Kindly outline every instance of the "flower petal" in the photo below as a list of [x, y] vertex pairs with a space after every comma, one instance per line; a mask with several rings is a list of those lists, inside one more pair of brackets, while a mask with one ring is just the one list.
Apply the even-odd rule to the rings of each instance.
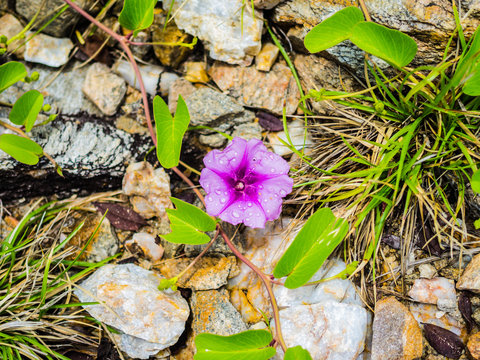
[[222, 177], [208, 168], [204, 168], [201, 173], [200, 180], [199, 182], [208, 195], [205, 197], [206, 209], [207, 213], [212, 216], [218, 216], [235, 198], [234, 191]]
[[254, 228], [264, 228], [266, 220], [265, 214], [263, 210], [257, 201], [251, 199], [247, 196], [242, 197], [244, 198], [239, 198], [233, 202], [221, 213], [219, 217], [224, 221], [228, 222], [234, 225], [241, 223], [243, 223], [247, 226]]
[[258, 200], [265, 213], [267, 221], [274, 220], [278, 218], [281, 212], [283, 199], [282, 198], [292, 191], [293, 180], [286, 175], [282, 175], [263, 181], [257, 185], [258, 191]]
[[267, 149], [260, 140], [259, 143], [254, 143], [250, 139], [247, 149], [248, 156], [247, 173], [252, 173], [269, 177], [279, 175], [284, 175], [288, 174], [290, 167], [287, 161], [280, 156], [267, 150]]
[[247, 141], [241, 138], [234, 138], [230, 144], [222, 151], [214, 150], [208, 153], [203, 160], [206, 167], [217, 173], [221, 173], [230, 175], [232, 177], [241, 164], [245, 156], [245, 152], [247, 145]]

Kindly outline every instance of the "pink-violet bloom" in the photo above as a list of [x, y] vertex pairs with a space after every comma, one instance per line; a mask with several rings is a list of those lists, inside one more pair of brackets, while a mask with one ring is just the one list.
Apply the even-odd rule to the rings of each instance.
[[200, 183], [207, 194], [205, 199], [207, 213], [235, 225], [241, 223], [253, 228], [264, 228], [266, 221], [276, 220], [280, 215], [283, 198], [292, 191], [293, 180], [288, 177], [289, 165], [282, 157], [269, 151], [261, 141], [256, 139], [247, 140], [236, 137], [223, 151], [215, 150], [208, 153], [204, 159], [205, 168], [201, 171]]

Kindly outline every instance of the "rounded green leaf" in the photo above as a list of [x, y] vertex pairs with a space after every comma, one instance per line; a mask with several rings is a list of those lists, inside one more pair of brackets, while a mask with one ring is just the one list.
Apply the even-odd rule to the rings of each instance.
[[304, 42], [305, 47], [312, 53], [320, 52], [338, 44], [339, 43], [350, 38], [352, 30], [358, 22], [364, 21], [364, 19], [362, 11], [356, 7], [347, 7], [337, 12], [333, 15], [314, 27], [305, 37]]
[[124, 5], [119, 17], [120, 25], [129, 30], [139, 30], [147, 28], [152, 24], [154, 17], [154, 7], [158, 0], [124, 0]]
[[473, 174], [471, 181], [471, 186], [473, 191], [480, 194], [480, 169]]
[[197, 352], [193, 359], [197, 360], [267, 360], [274, 356], [276, 352], [275, 348], [269, 346], [272, 340], [272, 334], [265, 330], [249, 330], [230, 336], [223, 336], [205, 333], [200, 334], [196, 336], [195, 341]]
[[312, 358], [309, 352], [301, 347], [302, 346], [294, 346], [296, 347], [288, 348], [285, 354], [284, 360], [312, 360]]
[[417, 45], [415, 41], [407, 35], [399, 31], [387, 28], [381, 25], [371, 22], [359, 22], [354, 27], [350, 39], [353, 43], [363, 50], [384, 60], [395, 67], [400, 68], [410, 63], [414, 58], [417, 51]]
[[42, 94], [36, 90], [30, 90], [22, 95], [15, 103], [9, 115], [9, 118], [11, 122], [17, 125], [25, 125], [26, 131], [30, 131], [34, 124], [39, 113], [42, 109], [44, 99]]
[[21, 62], [12, 61], [4, 64], [0, 66], [0, 93], [10, 86], [26, 77], [27, 76], [27, 72], [25, 67]]
[[11, 156], [16, 160], [22, 163], [29, 165], [33, 165], [37, 164], [39, 160], [39, 156], [43, 154], [43, 151], [40, 145], [29, 139], [12, 134], [4, 134], [0, 136], [0, 149], [2, 150]]
[[329, 208], [320, 208], [310, 217], [277, 264], [274, 269], [273, 274], [277, 279], [286, 276], [285, 287], [293, 289], [301, 286], [308, 282], [313, 275], [317, 272], [328, 257], [343, 239], [348, 231], [348, 222], [342, 218], [337, 219]]

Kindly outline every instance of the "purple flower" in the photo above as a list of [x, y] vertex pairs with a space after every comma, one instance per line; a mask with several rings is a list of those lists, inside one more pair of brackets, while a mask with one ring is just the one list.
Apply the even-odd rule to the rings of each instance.
[[282, 198], [292, 191], [293, 180], [288, 177], [289, 165], [283, 158], [269, 151], [261, 141], [254, 139], [248, 141], [237, 137], [222, 151], [214, 150], [207, 154], [203, 160], [206, 167], [201, 171], [200, 183], [206, 192], [206, 207], [207, 213], [235, 225], [241, 223], [253, 228], [263, 228], [266, 222], [278, 218], [281, 212]]

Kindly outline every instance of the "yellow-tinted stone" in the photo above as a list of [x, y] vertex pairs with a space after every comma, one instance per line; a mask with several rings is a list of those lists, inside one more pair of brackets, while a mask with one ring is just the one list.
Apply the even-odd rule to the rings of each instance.
[[470, 337], [467, 344], [467, 347], [471, 355], [474, 359], [480, 359], [480, 332], [478, 332], [470, 336]]
[[194, 83], [199, 82], [205, 83], [209, 81], [209, 77], [207, 73], [206, 64], [207, 63], [201, 62], [186, 62], [185, 65], [186, 73], [185, 78], [189, 81]]
[[275, 45], [271, 43], [265, 43], [262, 47], [260, 53], [256, 56], [255, 65], [257, 70], [264, 71], [269, 71], [275, 62], [279, 54], [279, 48]]

